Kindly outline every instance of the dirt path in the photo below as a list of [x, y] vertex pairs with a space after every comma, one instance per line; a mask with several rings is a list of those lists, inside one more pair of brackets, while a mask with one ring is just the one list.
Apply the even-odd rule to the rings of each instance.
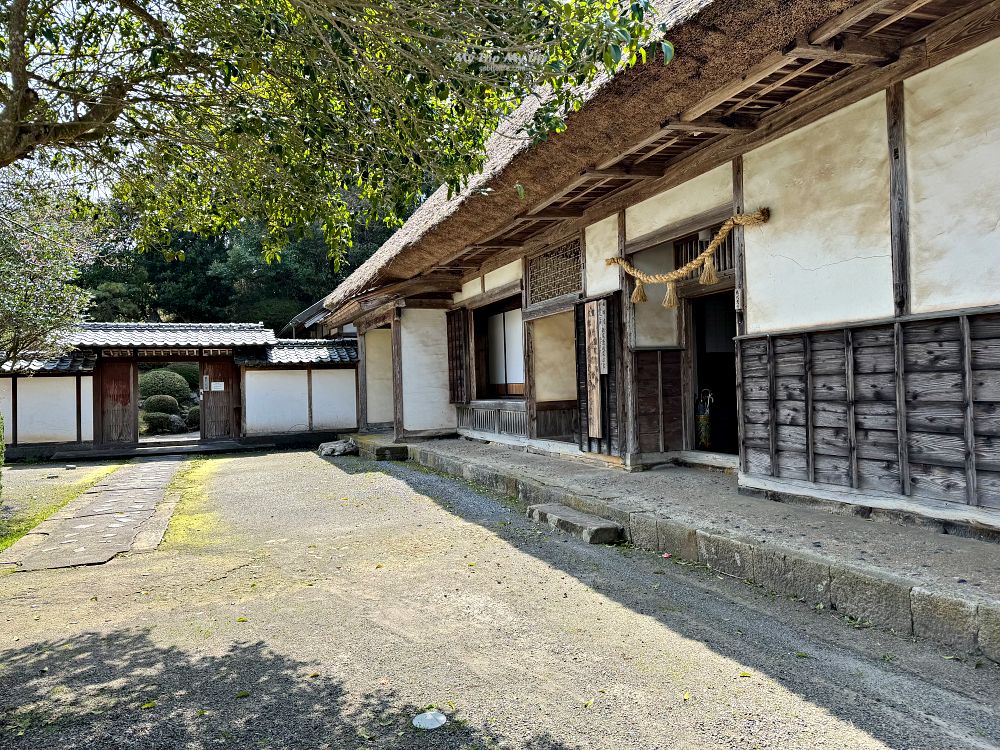
[[[1000, 746], [1000, 671], [873, 629], [856, 629], [827, 612], [813, 612], [728, 578], [630, 549], [587, 546], [532, 525], [514, 510], [455, 482], [409, 468], [347, 459], [325, 461], [305, 452], [206, 460], [188, 465], [179, 480], [180, 503], [164, 542], [156, 552], [126, 555], [101, 566], [0, 576], [0, 746], [15, 748], [463, 748], [496, 746], [552, 750], [566, 748], [988, 748]], [[452, 717], [446, 728], [421, 735], [408, 722], [430, 703]]]

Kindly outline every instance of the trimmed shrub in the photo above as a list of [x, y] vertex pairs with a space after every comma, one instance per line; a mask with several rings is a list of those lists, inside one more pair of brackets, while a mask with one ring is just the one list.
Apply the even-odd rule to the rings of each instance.
[[172, 431], [171, 422], [171, 416], [176, 416], [170, 414], [155, 412], [144, 412], [143, 419], [146, 425], [148, 433], [155, 434], [167, 433]]
[[193, 406], [188, 411], [185, 417], [186, 426], [190, 429], [196, 429], [200, 428], [200, 406]]
[[145, 411], [170, 414], [180, 414], [180, 407], [177, 399], [169, 395], [154, 395], [145, 399], [143, 406]]
[[187, 432], [187, 427], [184, 420], [181, 416], [171, 414], [169, 417], [169, 431], [172, 433], [183, 433]]
[[140, 396], [144, 399], [158, 395], [166, 395], [171, 396], [179, 402], [189, 401], [191, 397], [191, 389], [184, 378], [177, 373], [166, 369], [158, 369], [142, 374], [139, 379], [139, 386]]
[[200, 369], [198, 363], [171, 363], [163, 369], [175, 372], [183, 377], [191, 390], [195, 390], [199, 387]]

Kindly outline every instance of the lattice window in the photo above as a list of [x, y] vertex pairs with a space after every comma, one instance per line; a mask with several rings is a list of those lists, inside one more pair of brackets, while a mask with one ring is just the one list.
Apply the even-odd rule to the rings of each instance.
[[[675, 254], [675, 267], [679, 268], [700, 255], [708, 246], [711, 240], [721, 228], [721, 224], [708, 230], [684, 237], [674, 242]], [[735, 232], [731, 232], [719, 247], [715, 254], [715, 262], [717, 270], [721, 273], [735, 271], [735, 251], [734, 238]], [[696, 269], [689, 274], [685, 280], [696, 279], [700, 276], [702, 270]]]
[[582, 273], [581, 244], [579, 239], [575, 239], [528, 261], [528, 287], [529, 295], [528, 304], [533, 305], [568, 294], [579, 292], [582, 288]]

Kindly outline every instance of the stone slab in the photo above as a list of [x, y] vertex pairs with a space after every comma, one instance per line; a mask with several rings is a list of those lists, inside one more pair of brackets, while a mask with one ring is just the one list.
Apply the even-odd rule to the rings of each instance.
[[553, 529], [570, 533], [592, 544], [612, 544], [621, 540], [624, 529], [620, 524], [592, 515], [581, 512], [560, 504], [530, 505], [527, 511], [528, 517], [537, 522], [547, 524]]

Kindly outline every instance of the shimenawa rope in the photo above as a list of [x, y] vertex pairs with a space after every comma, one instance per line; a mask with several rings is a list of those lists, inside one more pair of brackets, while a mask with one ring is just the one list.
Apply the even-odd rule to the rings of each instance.
[[751, 214], [737, 214], [726, 220], [704, 251], [680, 268], [667, 273], [657, 274], [648, 274], [639, 270], [622, 257], [606, 258], [606, 265], [620, 265], [626, 273], [635, 278], [636, 285], [630, 300], [635, 304], [647, 302], [644, 284], [666, 283], [666, 292], [662, 305], [667, 308], [675, 308], [679, 305], [676, 290], [676, 282], [683, 279], [698, 268], [703, 268], [698, 282], [703, 285], [712, 285], [719, 281], [714, 259], [714, 254], [736, 226], [756, 226], [767, 222], [770, 215], [769, 208], [762, 208]]

